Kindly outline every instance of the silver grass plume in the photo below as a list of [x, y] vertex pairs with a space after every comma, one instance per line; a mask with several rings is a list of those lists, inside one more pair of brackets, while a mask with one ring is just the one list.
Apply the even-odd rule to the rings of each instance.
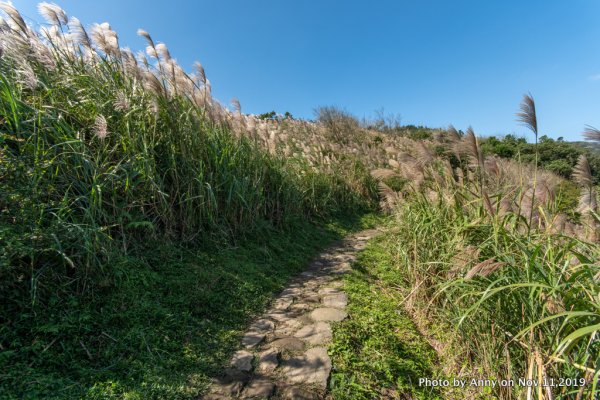
[[145, 79], [144, 80], [144, 86], [149, 90], [153, 92], [158, 95], [163, 95], [164, 93], [164, 88], [162, 84], [158, 79], [153, 73], [149, 71], [145, 71], [143, 75]]
[[12, 4], [4, 2], [0, 2], [0, 9], [6, 13], [12, 22], [16, 24], [19, 29], [26, 35], [29, 36], [29, 31], [27, 26], [21, 15], [18, 11]]
[[45, 26], [40, 29], [40, 32], [43, 38], [44, 37], [54, 45], [59, 46], [65, 47], [66, 43], [63, 33], [59, 27], [55, 25], [52, 25], [48, 27]]
[[100, 24], [94, 24], [91, 30], [91, 36], [98, 48], [108, 55], [118, 55], [119, 53], [118, 37], [115, 31], [112, 30], [109, 24], [107, 22]]
[[449, 125], [446, 136], [447, 138], [449, 151], [450, 149], [458, 159], [461, 162], [461, 140], [462, 138], [460, 134], [453, 125]]
[[373, 170], [369, 173], [374, 179], [379, 180], [385, 179], [388, 178], [401, 176], [396, 172], [395, 171], [388, 169], [382, 168], [380, 169]]
[[38, 86], [39, 82], [37, 77], [34, 71], [29, 63], [24, 63], [18, 71], [19, 75], [18, 81], [24, 86], [30, 90], [35, 90]]
[[171, 59], [171, 55], [165, 43], [157, 43], [155, 47], [157, 55], [159, 55], [166, 61], [170, 61]]
[[573, 178], [575, 182], [584, 187], [592, 187], [593, 183], [590, 166], [586, 156], [582, 154], [579, 158], [577, 163], [573, 170]]
[[500, 170], [497, 162], [495, 158], [496, 157], [487, 157], [484, 161], [485, 170], [488, 175], [499, 176], [500, 174]]
[[589, 163], [586, 157], [582, 153], [573, 171], [573, 179], [583, 188], [580, 198], [578, 211], [582, 213], [588, 213], [591, 211], [595, 211], [597, 207], [597, 202], [596, 195], [593, 188], [593, 180]]
[[137, 59], [138, 63], [143, 64], [146, 69], [146, 71], [149, 71], [150, 67], [149, 62], [147, 58], [145, 53], [142, 51], [138, 51], [136, 54], [136, 61]]
[[462, 148], [463, 150], [471, 160], [473, 166], [478, 167], [482, 171], [484, 167], [483, 155], [476, 136], [472, 128], [473, 127], [468, 127], [465, 137], [463, 139], [463, 144]]
[[159, 59], [159, 55], [157, 50], [155, 46], [153, 45], [147, 45], [146, 48], [146, 55], [151, 58], [158, 60]]
[[387, 211], [392, 211], [397, 203], [401, 198], [401, 194], [395, 191], [383, 182], [380, 181], [378, 184], [379, 193], [382, 199], [382, 208]]
[[152, 39], [149, 33], [143, 29], [141, 29], [141, 28], [137, 30], [137, 34], [142, 37], [153, 47], [155, 47], [154, 41]]
[[75, 44], [78, 44], [90, 49], [92, 48], [92, 42], [87, 32], [78, 18], [72, 17], [68, 23], [69, 31]]
[[124, 48], [120, 50], [121, 59], [123, 64], [124, 70], [132, 74], [137, 78], [139, 78], [140, 72], [137, 61], [132, 51], [128, 48]]
[[507, 263], [496, 261], [493, 257], [475, 265], [471, 270], [469, 270], [463, 279], [467, 280], [471, 279], [476, 276], [486, 277], [488, 276], [506, 264]]
[[520, 105], [520, 112], [516, 113], [517, 120], [532, 131], [535, 135], [537, 140], [538, 131], [536, 111], [535, 104], [534, 100], [530, 93], [523, 96], [523, 99]]
[[194, 67], [198, 75], [200, 81], [203, 85], [206, 84], [207, 80], [204, 68], [200, 62], [195, 62], [194, 65]]
[[598, 205], [595, 193], [592, 188], [589, 190], [584, 190], [581, 195], [579, 200], [579, 204], [577, 210], [579, 212], [583, 214], [587, 214], [596, 210]]
[[455, 142], [460, 141], [461, 137], [461, 136], [458, 131], [457, 131], [453, 125], [449, 125], [448, 129], [447, 130], [448, 134], [448, 138], [451, 142]]
[[469, 245], [464, 248], [460, 250], [455, 254], [451, 257], [450, 263], [453, 267], [448, 271], [448, 277], [451, 278], [455, 277], [459, 272], [463, 270], [467, 267], [472, 265], [479, 260], [480, 249], [474, 246]]
[[96, 118], [93, 128], [93, 132], [96, 137], [102, 140], [106, 138], [108, 135], [108, 131], [107, 122], [104, 116], [100, 114]]
[[68, 19], [66, 14], [57, 4], [43, 2], [38, 4], [37, 9], [40, 14], [49, 24], [58, 26], [63, 25], [67, 25]]
[[420, 141], [416, 143], [416, 148], [418, 156], [419, 154], [419, 158], [418, 162], [425, 166], [429, 165], [433, 162], [434, 158], [433, 154], [429, 149], [423, 142]]
[[586, 140], [600, 142], [600, 130], [591, 126], [587, 125], [585, 129], [583, 134]]
[[29, 47], [34, 58], [45, 67], [50, 70], [54, 70], [56, 66], [56, 60], [54, 56], [48, 46], [44, 45], [38, 36], [34, 36], [29, 39]]
[[114, 102], [114, 106], [116, 110], [123, 111], [128, 111], [130, 108], [130, 104], [126, 94], [120, 91], [119, 91]]
[[11, 31], [10, 25], [7, 22], [3, 17], [0, 17], [0, 33], [7, 33]]
[[231, 103], [233, 106], [235, 110], [238, 114], [241, 114], [241, 105], [238, 99], [234, 98], [231, 101]]

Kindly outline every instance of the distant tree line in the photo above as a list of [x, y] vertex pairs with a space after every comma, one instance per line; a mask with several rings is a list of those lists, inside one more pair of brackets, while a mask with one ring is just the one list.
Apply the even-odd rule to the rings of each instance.
[[[541, 136], [538, 143], [539, 159], [539, 165], [544, 168], [566, 178], [570, 178], [574, 167], [580, 155], [585, 154], [590, 164], [595, 185], [600, 185], [600, 152], [583, 144], [575, 142], [566, 142], [562, 138], [554, 139], [545, 136]], [[509, 134], [500, 139], [494, 136], [488, 137], [481, 140], [482, 149], [489, 154], [494, 154], [500, 157], [506, 158], [519, 159], [525, 162], [534, 162], [535, 154], [535, 144], [528, 143], [526, 139]]]
[[256, 117], [263, 120], [271, 120], [276, 121], [284, 119], [294, 119], [292, 114], [288, 111], [287, 111], [282, 115], [278, 114], [274, 111], [270, 111], [262, 114], [260, 114]]

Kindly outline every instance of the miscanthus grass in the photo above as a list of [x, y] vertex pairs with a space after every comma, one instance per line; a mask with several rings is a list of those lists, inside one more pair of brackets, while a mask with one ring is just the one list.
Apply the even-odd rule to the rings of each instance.
[[[446, 133], [440, 157], [436, 157], [428, 147], [421, 147], [419, 155], [405, 154], [401, 156], [403, 163], [391, 163], [393, 168], [373, 170], [372, 175], [380, 181], [380, 190], [386, 205], [395, 215], [390, 250], [396, 257], [400, 274], [405, 277], [407, 290], [404, 305], [420, 320], [452, 321], [462, 354], [448, 369], [449, 374], [518, 382], [513, 386], [491, 389], [498, 398], [557, 399], [596, 399], [600, 390], [600, 277], [597, 200], [587, 160], [582, 155], [575, 169], [573, 179], [580, 189], [580, 203], [567, 216], [561, 179], [534, 166], [511, 163], [484, 155], [473, 131], [469, 129], [461, 138], [452, 127]], [[537, 130], [533, 98], [526, 96], [519, 118]], [[519, 378], [536, 380], [539, 384], [528, 387], [518, 386]], [[394, 190], [385, 182], [398, 178], [403, 183]]]
[[[40, 3], [39, 10], [47, 23], [37, 29], [28, 25], [12, 4], [0, 3], [6, 17], [0, 20], [0, 105], [2, 194], [0, 198], [3, 238], [2, 261], [8, 266], [2, 281], [6, 287], [19, 291], [26, 290], [23, 281], [29, 281], [30, 302], [38, 302], [40, 292], [50, 288], [44, 283], [53, 273], [69, 275], [66, 286], [76, 285], [79, 291], [85, 291], [90, 277], [109, 260], [111, 249], [119, 248], [125, 251], [148, 235], [192, 243], [213, 237], [234, 239], [264, 222], [279, 227], [291, 219], [347, 213], [370, 207], [369, 176], [363, 167], [354, 181], [312, 167], [315, 161], [298, 155], [295, 162], [260, 142], [239, 112], [229, 111], [211, 96], [211, 87], [203, 67], [198, 63], [189, 75], [177, 64], [164, 43], [156, 42], [144, 29], [137, 32], [148, 42], [145, 51], [137, 54], [120, 46], [118, 36], [108, 23], [95, 24], [88, 30], [75, 18], [69, 18], [56, 4]], [[266, 142], [275, 140], [267, 131]]]
[[[141, 28], [138, 32], [147, 45], [138, 53], [120, 46], [118, 34], [105, 22], [87, 28], [55, 4], [41, 3], [38, 8], [46, 22], [41, 26], [29, 25], [13, 5], [0, 2], [0, 138], [0, 299], [3, 336], [24, 314], [34, 319], [52, 304], [78, 296], [94, 296], [110, 287], [113, 260], [133, 251], [149, 240], [194, 245], [237, 242], [263, 227], [286, 228], [299, 219], [316, 220], [370, 209], [378, 197], [381, 209], [395, 215], [396, 244], [390, 248], [410, 289], [403, 304], [412, 312], [451, 320], [464, 348], [463, 360], [479, 367], [483, 378], [583, 378], [584, 386], [497, 389], [499, 398], [593, 399], [598, 390], [600, 316], [598, 247], [599, 223], [597, 199], [588, 161], [580, 158], [571, 183], [537, 167], [528, 165], [485, 155], [472, 128], [463, 134], [452, 127], [425, 131], [418, 141], [402, 133], [402, 128], [372, 130], [345, 112], [327, 106], [317, 109], [317, 122], [278, 118], [268, 120], [246, 113], [237, 99], [228, 107], [212, 97], [212, 85], [202, 64], [196, 63], [190, 72], [178, 64], [168, 48]], [[533, 97], [526, 95], [517, 118], [538, 136], [538, 125]], [[590, 127], [586, 131], [587, 138], [598, 141], [598, 131]], [[579, 204], [572, 204], [568, 197], [579, 190]]]
[[[332, 161], [319, 143], [316, 124], [293, 123], [298, 135], [287, 140], [280, 125], [241, 114], [241, 104], [231, 111], [211, 96], [211, 84], [202, 65], [196, 62], [191, 73], [179, 66], [166, 46], [141, 29], [137, 32], [146, 42], [146, 48], [139, 53], [120, 46], [118, 35], [107, 22], [85, 27], [55, 4], [41, 3], [38, 8], [46, 22], [39, 27], [26, 22], [14, 5], [0, 2], [0, 160], [0, 388], [0, 397], [33, 398], [52, 396], [87, 397], [194, 398], [224, 357], [222, 352], [232, 351], [235, 332], [268, 298], [317, 248], [333, 238], [306, 223], [359, 214], [373, 207], [374, 182], [357, 156], [346, 157], [343, 166]], [[297, 138], [305, 129], [313, 133], [310, 141]], [[230, 267], [236, 245], [240, 255], [236, 265]], [[200, 371], [198, 379], [184, 378], [192, 370]], [[217, 341], [219, 332], [230, 332], [227, 340]], [[307, 246], [306, 233], [314, 235]]]

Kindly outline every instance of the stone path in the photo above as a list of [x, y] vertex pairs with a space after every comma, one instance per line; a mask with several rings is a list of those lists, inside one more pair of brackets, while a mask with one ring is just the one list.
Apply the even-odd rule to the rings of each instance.
[[332, 366], [326, 349], [332, 337], [331, 323], [339, 322], [346, 318], [347, 295], [342, 292], [342, 275], [351, 270], [350, 263], [355, 260], [355, 253], [363, 249], [367, 240], [377, 235], [378, 230], [368, 230], [351, 235], [332, 247], [311, 263], [307, 270], [291, 281], [288, 287], [280, 293], [266, 313], [252, 323], [242, 338], [241, 349], [234, 354], [227, 369], [216, 379], [203, 399], [207, 400], [228, 399], [321, 399], [325, 397], [328, 379]]

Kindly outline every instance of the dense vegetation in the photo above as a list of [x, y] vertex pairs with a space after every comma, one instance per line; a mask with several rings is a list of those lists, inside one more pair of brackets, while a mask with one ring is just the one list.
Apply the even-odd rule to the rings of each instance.
[[89, 35], [76, 19], [69, 20], [57, 6], [44, 4], [39, 7], [50, 24], [37, 33], [24, 23], [17, 10], [3, 3], [8, 19], [1, 21], [0, 103], [0, 397], [21, 398], [92, 396], [102, 398], [190, 398], [200, 393], [245, 324], [291, 274], [298, 271], [318, 249], [336, 237], [338, 231], [325, 230], [323, 221], [356, 215], [373, 208], [373, 180], [357, 158], [347, 159], [348, 175], [334, 174], [313, 167], [303, 158], [290, 159], [270, 151], [250, 136], [236, 134], [231, 113], [210, 97], [210, 85], [200, 65], [195, 76], [189, 76], [171, 59], [167, 48], [141, 30], [148, 43], [149, 58], [137, 59], [127, 50], [119, 48], [116, 34], [107, 24], [95, 25]]
[[[600, 328], [598, 245], [598, 213], [593, 179], [586, 156], [580, 156], [572, 175], [581, 188], [579, 204], [574, 212], [580, 223], [565, 213], [561, 178], [525, 164], [516, 164], [484, 155], [482, 147], [471, 129], [463, 136], [451, 128], [446, 134], [445, 146], [456, 158], [464, 161], [454, 171], [448, 159], [434, 157], [433, 153], [423, 148], [419, 157], [404, 155], [402, 169], [374, 171], [374, 175], [383, 180], [406, 176], [404, 171], [409, 171], [420, 179], [410, 179], [402, 190], [396, 192], [383, 183], [382, 190], [397, 217], [391, 229], [390, 250], [400, 266], [399, 273], [404, 279], [405, 302], [417, 318], [455, 322], [455, 334], [460, 341], [463, 358], [479, 368], [479, 372], [469, 370], [467, 376], [479, 373], [482, 379], [516, 379], [524, 377], [559, 381], [563, 378], [577, 379], [578, 384], [560, 387], [511, 387], [494, 389], [493, 394], [501, 398], [522, 394], [539, 398], [592, 398], [597, 391], [600, 351], [596, 335]], [[534, 108], [530, 106], [528, 119], [535, 122]], [[524, 105], [533, 104], [533, 100], [526, 96]], [[436, 238], [436, 245], [431, 247], [431, 238]]]
[[[244, 114], [236, 100], [231, 111], [211, 97], [211, 86], [200, 63], [190, 75], [173, 60], [166, 46], [140, 30], [148, 45], [144, 55], [120, 48], [117, 35], [108, 24], [94, 25], [89, 32], [55, 5], [39, 5], [48, 24], [37, 32], [27, 25], [14, 7], [0, 2], [7, 18], [0, 21], [0, 376], [0, 394], [8, 398], [194, 398], [205, 389], [210, 375], [223, 366], [247, 320], [316, 252], [336, 237], [361, 224], [357, 216], [373, 210], [377, 200], [390, 219], [385, 237], [368, 251], [346, 282], [354, 317], [337, 329], [332, 354], [337, 364], [331, 382], [334, 395], [358, 397], [452, 395], [424, 391], [410, 385], [418, 375], [441, 372], [446, 376], [493, 378], [584, 378], [586, 385], [545, 389], [499, 388], [476, 394], [508, 399], [521, 394], [538, 399], [592, 399], [598, 390], [600, 313], [599, 280], [598, 156], [584, 148], [542, 137], [534, 145], [511, 136], [479, 140], [473, 131], [435, 130], [382, 120], [361, 123], [349, 113], [334, 107], [318, 107], [315, 121], [304, 121], [269, 113], [259, 116]], [[538, 137], [534, 100], [526, 96], [520, 117]], [[453, 357], [436, 356], [420, 334], [453, 350]], [[404, 336], [413, 337], [418, 346], [407, 350]]]
[[580, 156], [585, 155], [591, 167], [594, 184], [599, 186], [600, 182], [600, 154], [596, 150], [585, 147], [580, 144], [566, 142], [560, 138], [555, 140], [546, 136], [540, 136], [538, 147], [533, 143], [528, 143], [525, 138], [518, 138], [513, 135], [507, 135], [500, 139], [492, 136], [482, 140], [481, 145], [484, 152], [506, 158], [532, 163], [534, 162], [536, 151], [539, 157], [539, 166], [555, 173], [565, 178], [571, 178], [573, 170]]

